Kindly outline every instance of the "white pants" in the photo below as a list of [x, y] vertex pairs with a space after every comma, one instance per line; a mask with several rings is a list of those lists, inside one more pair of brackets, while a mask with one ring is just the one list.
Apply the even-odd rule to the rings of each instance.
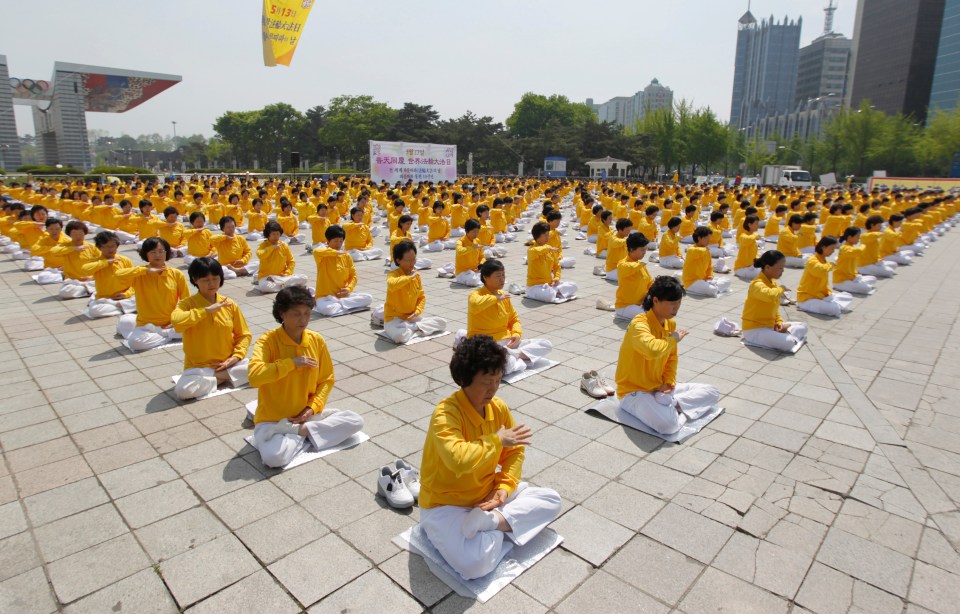
[[[534, 365], [538, 360], [548, 355], [552, 349], [552, 344], [548, 339], [536, 338], [532, 339], [521, 339], [519, 346], [515, 348], [505, 348], [507, 353], [507, 365], [503, 375], [524, 371], [529, 367]], [[454, 345], [455, 349], [466, 337], [467, 330], [459, 329], [455, 334]], [[508, 341], [506, 339], [499, 341], [500, 345], [506, 346]]]
[[712, 268], [714, 272], [722, 273], [726, 273], [730, 271], [730, 269], [727, 263], [728, 257], [720, 257], [722, 258], [717, 258], [712, 261]]
[[592, 235], [587, 235], [586, 237], [586, 241], [587, 239], [588, 243], [595, 244], [597, 241], [597, 236], [599, 235], [594, 234]]
[[785, 266], [789, 268], [794, 268], [801, 269], [805, 268], [809, 255], [805, 254], [801, 254], [800, 256], [786, 256], [785, 259], [786, 261]]
[[264, 238], [261, 232], [257, 231], [253, 231], [249, 233], [245, 237], [248, 242], [261, 242]]
[[875, 292], [876, 277], [867, 275], [857, 275], [854, 279], [832, 285], [834, 290], [855, 294], [860, 294], [867, 295]]
[[351, 293], [341, 299], [331, 295], [321, 297], [317, 297], [314, 311], [319, 314], [328, 317], [365, 308], [371, 304], [373, 299], [371, 295], [362, 293]]
[[680, 430], [688, 421], [698, 418], [707, 412], [718, 403], [720, 396], [719, 390], [712, 385], [691, 383], [677, 383], [673, 392], [668, 394], [637, 391], [624, 396], [620, 401], [620, 407], [657, 432], [663, 434], [673, 434]]
[[[463, 227], [455, 227], [450, 230], [450, 238], [457, 238], [465, 236], [465, 231]], [[455, 241], [454, 243], [454, 247], [448, 249], [455, 249]]]
[[35, 280], [38, 284], [43, 285], [58, 283], [62, 283], [63, 279], [61, 271], [55, 268], [49, 268], [41, 271], [35, 276]]
[[792, 352], [795, 346], [806, 338], [807, 330], [806, 324], [795, 322], [783, 322], [788, 328], [788, 332], [777, 332], [770, 328], [759, 328], [742, 331], [742, 337], [745, 342], [751, 345], [764, 347], [784, 352]]
[[421, 509], [420, 524], [429, 540], [449, 565], [462, 577], [468, 580], [483, 577], [491, 572], [516, 544], [521, 546], [527, 543], [560, 514], [561, 500], [559, 494], [552, 489], [529, 486], [522, 481], [517, 488], [497, 510], [511, 528], [510, 534], [498, 530], [478, 532], [472, 539], [465, 538], [461, 527], [473, 508], [448, 505]]
[[[426, 336], [441, 332], [446, 329], [447, 322], [442, 318], [434, 316], [425, 316], [421, 315], [412, 320], [404, 320], [400, 318], [396, 318], [384, 323], [384, 333], [393, 341], [398, 344], [404, 344], [410, 341], [414, 336]], [[382, 306], [378, 317], [382, 320]], [[372, 314], [372, 319], [376, 319], [377, 314]]]
[[667, 256], [659, 258], [659, 267], [667, 269], [682, 269], [684, 264], [684, 260], [678, 256]]
[[484, 254], [487, 259], [501, 258], [505, 257], [507, 253], [506, 249], [502, 247], [495, 247], [488, 247], [484, 249]]
[[122, 244], [126, 245], [133, 244], [137, 243], [137, 236], [123, 231], [117, 230], [112, 231], [117, 235], [120, 240]]
[[436, 240], [431, 242], [430, 242], [423, 245], [423, 251], [428, 252], [440, 252], [445, 249], [450, 250], [456, 249], [456, 242], [451, 240]]
[[[360, 415], [352, 411], [327, 408], [320, 413], [314, 416], [306, 423], [310, 443], [318, 450], [325, 449], [340, 443], [362, 430], [365, 422]], [[274, 468], [285, 467], [307, 444], [308, 439], [295, 434], [274, 434], [273, 422], [263, 422], [256, 425], [254, 432], [254, 442], [264, 465]]]
[[40, 271], [44, 269], [44, 259], [41, 257], [29, 257], [22, 261], [22, 270], [29, 272]]
[[136, 314], [124, 314], [118, 319], [116, 329], [118, 334], [126, 340], [131, 350], [135, 352], [140, 352], [158, 347], [170, 341], [178, 341], [183, 337], [171, 327], [165, 328], [150, 324], [136, 327]]
[[905, 266], [909, 265], [912, 263], [914, 252], [910, 251], [901, 251], [884, 257], [883, 260]]
[[882, 260], [874, 264], [866, 265], [858, 268], [858, 272], [862, 275], [866, 275], [881, 278], [889, 278], [896, 275], [897, 263]]
[[576, 262], [575, 258], [571, 257], [562, 257], [559, 262], [559, 266], [563, 269], [570, 269], [575, 267]]
[[799, 252], [800, 251], [802, 255], [807, 255], [809, 256], [815, 254], [816, 252], [815, 246], [806, 246], [808, 247], [803, 247], [799, 248]]
[[95, 294], [95, 283], [92, 281], [81, 281], [73, 279], [64, 279], [58, 291], [58, 296], [61, 300], [80, 298], [84, 298]]
[[916, 242], [910, 245], [903, 246], [899, 248], [899, 252], [908, 251], [912, 252], [916, 254], [922, 254], [925, 250], [928, 245], [919, 238], [918, 238]]
[[697, 280], [686, 289], [689, 294], [698, 295], [709, 297], [716, 297], [721, 293], [729, 291], [731, 283], [730, 279], [724, 278], [719, 279], [715, 278], [711, 280]]
[[495, 240], [497, 243], [512, 242], [516, 240], [516, 235], [512, 233], [507, 233], [501, 232], [495, 234]]
[[[483, 285], [479, 272], [477, 271], [468, 270], [456, 275], [453, 279], [454, 282], [464, 286], [475, 287], [479, 287]], [[442, 273], [446, 275], [452, 275], [455, 271], [455, 263], [448, 263], [438, 268], [438, 273]]]
[[[258, 273], [260, 263], [256, 260], [252, 260], [246, 264], [241, 268], [245, 269], [247, 275], [254, 276]], [[224, 279], [234, 279], [238, 277], [238, 274], [224, 265], [222, 268], [224, 275]]]
[[[216, 372], [213, 368], [192, 368], [184, 371], [174, 388], [174, 392], [179, 399], [186, 400], [204, 396], [215, 391], [218, 387]], [[244, 359], [227, 370], [227, 374], [231, 383], [235, 387], [244, 386], [248, 381], [248, 359]]]
[[358, 262], [383, 258], [383, 250], [379, 248], [372, 248], [365, 250], [350, 250], [346, 253], [350, 255], [354, 262]]
[[631, 305], [621, 308], [615, 310], [615, 317], [626, 320], [631, 320], [639, 314], [645, 313], [645, 310], [639, 305]]
[[260, 279], [258, 283], [258, 289], [263, 293], [276, 293], [285, 287], [294, 286], [306, 286], [308, 278], [304, 275], [295, 274], [288, 276], [267, 276]]
[[853, 296], [846, 292], [834, 292], [823, 299], [809, 299], [797, 305], [798, 309], [812, 313], [838, 317], [844, 312], [848, 312], [852, 310], [850, 306], [853, 300]]
[[603, 278], [609, 281], [618, 282], [618, 269], [615, 268], [606, 272]]
[[720, 247], [716, 245], [709, 245], [708, 248], [710, 252], [712, 258], [722, 258], [736, 254], [736, 249], [729, 247]]
[[282, 235], [281, 240], [289, 244], [289, 245], [300, 244], [306, 241], [306, 235], [303, 233], [299, 233], [295, 235]]
[[131, 314], [136, 313], [136, 302], [134, 297], [120, 300], [116, 300], [107, 298], [102, 299], [98, 299], [91, 297], [87, 307], [82, 314], [91, 319], [119, 316], [125, 314]]
[[[418, 270], [430, 269], [432, 265], [432, 261], [428, 259], [418, 257], [415, 262], [414, 268]], [[387, 272], [395, 270], [399, 267], [392, 260], [388, 262]]]
[[760, 270], [752, 266], [748, 266], [737, 270], [734, 273], [737, 277], [745, 281], [749, 282], [756, 278], [759, 274]]
[[526, 297], [532, 300], [548, 303], [559, 303], [571, 298], [575, 297], [578, 290], [577, 284], [573, 282], [567, 282], [561, 281], [555, 287], [548, 284], [542, 284], [527, 287]]

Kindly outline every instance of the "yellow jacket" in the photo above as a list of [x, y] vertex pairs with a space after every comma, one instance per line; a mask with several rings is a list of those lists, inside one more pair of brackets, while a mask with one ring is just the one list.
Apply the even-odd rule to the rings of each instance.
[[534, 245], [529, 247], [527, 251], [528, 256], [527, 269], [527, 287], [544, 284], [549, 284], [560, 279], [559, 252], [552, 251], [556, 249], [548, 245]]
[[444, 216], [435, 216], [431, 214], [426, 221], [429, 227], [428, 234], [428, 242], [431, 242], [439, 240], [445, 240], [449, 238], [450, 230], [450, 224]]
[[782, 318], [780, 314], [780, 301], [784, 291], [775, 280], [769, 279], [762, 271], [750, 284], [742, 313], [742, 330], [748, 330], [760, 328], [772, 328], [776, 325], [782, 323]]
[[670, 256], [678, 257], [680, 256], [679, 247], [679, 237], [677, 234], [667, 231], [662, 236], [659, 243], [659, 257], [662, 258]]
[[496, 297], [504, 295], [502, 290], [495, 294], [483, 286], [469, 294], [467, 316], [467, 336], [482, 335], [488, 335], [497, 341], [511, 337], [522, 337], [522, 329], [518, 315], [511, 301], [509, 294], [505, 300], [500, 300]]
[[411, 313], [422, 314], [425, 307], [426, 301], [421, 278], [419, 274], [408, 275], [398, 268], [387, 273], [387, 293], [384, 308], [384, 321], [387, 322], [399, 316], [405, 316]]
[[212, 234], [210, 230], [206, 228], [198, 229], [194, 228], [185, 229], [184, 233], [187, 240], [187, 253], [194, 257], [203, 257], [210, 256], [215, 252], [211, 242]]
[[607, 249], [607, 254], [605, 262], [605, 271], [609, 272], [617, 268], [620, 261], [627, 257], [626, 237], [622, 238], [615, 235], [610, 237]]
[[267, 215], [261, 211], [259, 213], [252, 210], [246, 214], [247, 222], [247, 232], [263, 232], [267, 219]]
[[230, 237], [223, 235], [218, 235], [211, 238], [211, 242], [217, 250], [217, 259], [223, 265], [231, 264], [236, 261], [240, 261], [244, 264], [248, 263], [253, 256], [248, 243], [244, 237], [237, 235]]
[[44, 268], [58, 268], [63, 266], [64, 262], [63, 257], [54, 255], [51, 252], [52, 248], [61, 245], [71, 244], [71, 239], [65, 233], [61, 233], [56, 241], [48, 233], [44, 233], [31, 248], [31, 256], [42, 256], [44, 259]]
[[[308, 329], [304, 331], [300, 344], [295, 343], [280, 326], [262, 335], [257, 341], [249, 363], [248, 374], [250, 384], [258, 389], [258, 402], [254, 423], [273, 422], [296, 416], [309, 406], [315, 414], [321, 413], [334, 383], [333, 364], [323, 337], [318, 333]], [[316, 359], [320, 365], [316, 368], [296, 367], [293, 360], [298, 356], [307, 356]]]
[[826, 261], [822, 255], [816, 254], [808, 259], [797, 290], [797, 302], [801, 303], [810, 299], [822, 299], [831, 294], [829, 286], [829, 275], [834, 265]]
[[137, 312], [136, 326], [151, 324], [164, 328], [170, 325], [172, 312], [180, 301], [190, 296], [185, 276], [180, 270], [168, 267], [159, 274], [148, 274], [147, 267], [140, 266], [114, 270], [119, 282], [129, 282], [136, 296]]
[[373, 245], [373, 239], [371, 235], [369, 227], [362, 223], [351, 222], [347, 222], [342, 225], [346, 235], [343, 247], [346, 250], [365, 250], [370, 249]]
[[861, 232], [861, 244], [864, 249], [859, 253], [857, 263], [858, 267], [866, 266], [874, 264], [880, 260], [880, 251], [879, 246], [882, 233], [878, 231], [872, 232]]
[[898, 253], [900, 244], [900, 233], [898, 230], [888, 226], [883, 232], [880, 238], [880, 243], [879, 252], [881, 258]]
[[618, 276], [618, 285], [616, 293], [616, 308], [620, 309], [632, 305], [640, 305], [653, 282], [646, 266], [643, 262], [624, 257], [617, 266]]
[[738, 270], [743, 268], [752, 267], [758, 252], [758, 243], [759, 235], [756, 233], [747, 233], [745, 232], [738, 237], [738, 253], [733, 269]]
[[471, 240], [465, 236], [457, 240], [455, 260], [455, 274], [458, 275], [466, 271], [474, 271], [478, 269], [480, 265], [484, 260], [484, 254], [483, 249], [479, 247], [479, 243]]
[[779, 235], [777, 243], [777, 250], [782, 252], [785, 256], [792, 257], [798, 257], [802, 254], [799, 250], [799, 238], [795, 232], [786, 224]]
[[[311, 227], [311, 238], [312, 244], [323, 243], [327, 242], [325, 235], [326, 231], [331, 225], [330, 219], [327, 217], [322, 217], [316, 213], [307, 217], [307, 221]], [[258, 230], [262, 230], [263, 226], [261, 225]]]
[[859, 245], [853, 246], [845, 244], [840, 246], [839, 255], [836, 262], [836, 267], [833, 272], [833, 285], [853, 280], [859, 275], [857, 269], [861, 254], [865, 251], [865, 245]]
[[276, 246], [268, 241], [264, 241], [258, 246], [257, 255], [260, 262], [260, 267], [258, 271], [258, 279], [262, 279], [269, 276], [287, 276], [293, 274], [295, 267], [295, 260], [287, 244], [282, 241], [278, 241]]
[[84, 264], [101, 257], [100, 251], [90, 242], [84, 241], [82, 245], [82, 249], [75, 246], [72, 242], [60, 244], [51, 248], [50, 253], [51, 256], [62, 259], [63, 275], [64, 279], [73, 279], [78, 280], [87, 278], [89, 276], [84, 274], [82, 269]]
[[322, 297], [334, 295], [342, 288], [347, 288], [351, 293], [356, 286], [358, 281], [354, 264], [349, 254], [327, 247], [314, 249], [313, 254], [317, 266], [316, 297]]
[[438, 404], [435, 408], [425, 440], [421, 466], [421, 486], [419, 504], [423, 509], [444, 505], [473, 507], [495, 489], [503, 489], [510, 495], [520, 482], [524, 455], [524, 446], [505, 448], [496, 433], [501, 427], [512, 428], [515, 423], [506, 404], [495, 396], [486, 407], [482, 418], [461, 389]]
[[82, 268], [84, 276], [92, 276], [96, 282], [96, 299], [113, 298], [116, 294], [123, 293], [127, 299], [135, 293], [131, 285], [131, 280], [118, 277], [115, 273], [121, 269], [133, 268], [133, 264], [127, 256], [116, 255], [112, 263], [102, 257], [84, 264]]
[[675, 385], [678, 360], [677, 341], [669, 334], [677, 329], [675, 320], [667, 319], [662, 327], [652, 310], [634, 317], [626, 332], [620, 349], [616, 373], [617, 395], [621, 397], [637, 391], [650, 392], [665, 384]]
[[682, 282], [685, 288], [689, 288], [694, 282], [712, 277], [712, 259], [708, 248], [695, 246], [688, 247], [685, 257], [682, 273]]
[[[208, 368], [233, 356], [241, 360], [245, 357], [252, 337], [244, 317], [238, 305], [232, 302], [213, 313], [208, 313], [205, 308], [212, 304], [198, 293], [180, 301], [171, 314], [171, 322], [175, 330], [183, 335], [184, 361], [184, 369], [199, 368]], [[217, 302], [222, 302], [226, 298], [219, 294], [215, 297]]]
[[178, 222], [171, 224], [165, 222], [161, 225], [157, 226], [159, 236], [168, 242], [171, 247], [177, 248], [183, 246], [185, 242], [185, 229], [182, 223]]

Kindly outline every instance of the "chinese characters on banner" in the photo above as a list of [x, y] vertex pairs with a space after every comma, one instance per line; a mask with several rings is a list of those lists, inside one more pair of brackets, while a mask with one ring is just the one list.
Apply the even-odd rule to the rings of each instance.
[[302, 35], [307, 18], [315, 0], [264, 0], [262, 18], [262, 38], [264, 61], [265, 66], [271, 67], [280, 64], [289, 66], [298, 43]]
[[457, 166], [456, 145], [450, 145], [394, 142], [369, 141], [370, 149], [370, 158], [371, 180], [375, 182], [386, 181], [390, 183], [411, 181], [416, 182], [425, 181], [436, 182], [457, 180]]

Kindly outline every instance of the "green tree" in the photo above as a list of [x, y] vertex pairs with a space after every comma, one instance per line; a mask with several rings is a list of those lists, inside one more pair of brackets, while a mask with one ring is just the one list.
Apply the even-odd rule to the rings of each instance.
[[723, 158], [726, 151], [729, 138], [729, 134], [726, 126], [720, 123], [710, 108], [695, 111], [689, 125], [688, 140], [688, 153], [691, 164], [691, 173], [695, 175], [699, 167], [705, 172], [709, 173], [712, 166]]
[[397, 112], [395, 120], [388, 136], [389, 140], [414, 143], [431, 142], [436, 133], [437, 123], [440, 119], [439, 114], [431, 105], [419, 105], [407, 102]]
[[368, 140], [382, 140], [388, 137], [397, 115], [397, 111], [389, 107], [386, 103], [375, 101], [371, 95], [351, 96], [346, 95], [334, 98], [330, 101], [324, 124], [320, 131], [321, 141], [337, 149], [345, 159], [357, 162], [365, 161], [369, 153]]
[[960, 105], [956, 108], [947, 112], [937, 109], [933, 113], [923, 134], [917, 138], [913, 150], [914, 156], [921, 174], [929, 176], [949, 176], [953, 155], [960, 151]]
[[528, 92], [515, 105], [513, 113], [507, 118], [506, 123], [512, 134], [519, 138], [536, 137], [539, 133], [550, 121], [554, 120], [563, 126], [578, 127], [597, 122], [596, 116], [591, 108], [583, 103], [573, 103], [565, 96], [559, 95], [545, 96]]

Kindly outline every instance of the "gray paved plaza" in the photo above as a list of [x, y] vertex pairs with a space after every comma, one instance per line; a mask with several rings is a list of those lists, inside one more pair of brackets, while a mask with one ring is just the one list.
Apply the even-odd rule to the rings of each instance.
[[[738, 321], [747, 285], [734, 278], [734, 292], [719, 299], [685, 299], [677, 323], [692, 332], [681, 344], [679, 380], [712, 383], [722, 391], [725, 413], [683, 445], [672, 445], [584, 413], [592, 400], [578, 390], [582, 371], [597, 368], [612, 377], [624, 326], [594, 307], [597, 297], [613, 298], [614, 286], [590, 274], [597, 261], [582, 254], [584, 242], [570, 241], [579, 265], [564, 275], [580, 284], [580, 299], [560, 306], [536, 305], [514, 298], [526, 335], [550, 338], [559, 367], [499, 390], [517, 418], [536, 431], [527, 453], [523, 478], [557, 490], [564, 500], [562, 516], [552, 525], [566, 541], [483, 606], [457, 596], [429, 572], [422, 560], [398, 549], [389, 540], [418, 521], [418, 510], [396, 512], [375, 496], [377, 468], [400, 456], [416, 466], [434, 403], [454, 390], [447, 368], [453, 336], [402, 348], [375, 339], [366, 313], [312, 322], [332, 350], [337, 381], [328, 405], [362, 413], [371, 441], [285, 472], [267, 470], [243, 439], [243, 404], [256, 397], [253, 389], [180, 405], [172, 396], [170, 377], [182, 371], [182, 350], [165, 348], [134, 356], [120, 347], [112, 319], [90, 321], [79, 316], [85, 301], [58, 301], [55, 286], [38, 287], [8, 259], [0, 263], [0, 385], [0, 612], [339, 612], [344, 611], [417, 612], [736, 612], [959, 612], [960, 601], [960, 337], [959, 230], [954, 230], [842, 319], [823, 319], [786, 308], [786, 318], [811, 324], [810, 344], [792, 357], [743, 348], [737, 340], [713, 336], [712, 325], [722, 314]], [[424, 271], [429, 313], [445, 316], [452, 330], [464, 326], [468, 291], [434, 275], [453, 254], [433, 255], [434, 271]], [[270, 299], [236, 279], [222, 292], [239, 302], [255, 337], [274, 326]], [[359, 263], [360, 290], [383, 300], [386, 288], [381, 262]], [[523, 247], [514, 243], [505, 259], [509, 281], [524, 282]], [[314, 261], [297, 247], [297, 272], [315, 275]], [[800, 272], [788, 270], [783, 282], [795, 289]]]

